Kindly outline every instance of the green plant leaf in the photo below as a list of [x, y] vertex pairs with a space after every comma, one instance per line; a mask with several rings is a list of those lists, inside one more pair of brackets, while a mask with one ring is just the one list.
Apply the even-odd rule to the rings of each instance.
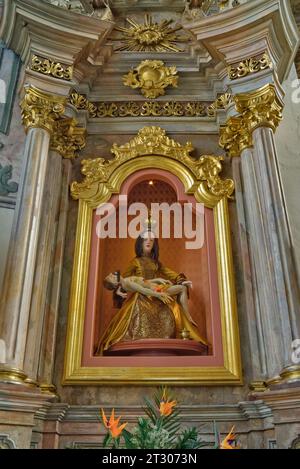
[[105, 435], [103, 442], [103, 447], [105, 448], [112, 443], [112, 439], [113, 440], [109, 432]]
[[204, 446], [205, 446], [205, 442], [201, 441], [198, 437], [198, 431], [195, 427], [184, 430], [179, 436], [176, 445], [175, 449], [198, 449]]

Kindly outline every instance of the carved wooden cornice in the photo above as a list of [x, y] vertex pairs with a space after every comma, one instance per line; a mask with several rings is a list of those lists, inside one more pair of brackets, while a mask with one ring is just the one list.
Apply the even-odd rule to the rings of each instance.
[[[57, 7], [46, 2], [38, 0], [4, 0], [4, 6], [0, 24], [0, 36], [8, 48], [12, 49], [19, 56], [24, 64], [30, 66], [26, 70], [27, 82], [43, 87], [38, 82], [48, 83], [46, 89], [54, 90], [53, 77], [61, 81], [59, 86], [67, 89], [66, 94], [71, 90], [67, 88], [67, 83], [63, 85], [63, 78], [70, 81], [70, 87], [73, 78], [70, 72], [74, 66], [74, 81], [81, 81], [87, 74], [91, 78], [98, 63], [96, 59], [105, 43], [107, 37], [113, 27], [113, 23], [94, 17], [86, 15], [80, 15], [73, 11]], [[31, 58], [37, 55], [42, 64], [30, 64]], [[106, 50], [105, 57], [110, 55], [109, 50]], [[51, 77], [48, 82], [46, 74]], [[56, 64], [59, 63], [63, 69]]]
[[200, 44], [206, 48], [217, 63], [221, 63], [226, 67], [237, 64], [253, 57], [253, 50], [258, 54], [268, 53], [271, 61], [281, 83], [288, 74], [294, 59], [294, 55], [299, 43], [299, 35], [297, 26], [291, 12], [288, 1], [276, 0], [250, 0], [236, 8], [228, 9], [222, 13], [207, 17], [203, 16], [192, 21], [184, 24], [185, 29], [190, 30], [196, 37]]

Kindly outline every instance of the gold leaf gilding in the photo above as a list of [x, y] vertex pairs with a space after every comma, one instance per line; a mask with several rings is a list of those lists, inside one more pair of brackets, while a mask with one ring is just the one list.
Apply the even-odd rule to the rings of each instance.
[[153, 99], [165, 94], [165, 89], [169, 86], [177, 87], [178, 79], [176, 67], [166, 67], [162, 61], [158, 60], [146, 60], [141, 62], [138, 66], [123, 77], [123, 82], [125, 86], [129, 86], [133, 89], [141, 88], [141, 93], [147, 98]]

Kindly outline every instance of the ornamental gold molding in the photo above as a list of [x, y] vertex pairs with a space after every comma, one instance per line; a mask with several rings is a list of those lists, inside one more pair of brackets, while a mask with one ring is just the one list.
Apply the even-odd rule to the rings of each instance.
[[222, 165], [223, 157], [219, 157], [212, 155], [205, 155], [196, 160], [189, 155], [193, 150], [192, 144], [188, 141], [184, 146], [166, 136], [166, 131], [158, 127], [145, 127], [139, 131], [136, 137], [124, 145], [119, 146], [115, 144], [111, 147], [111, 152], [116, 157], [112, 160], [108, 160], [103, 158], [91, 159], [86, 159], [82, 161], [82, 173], [86, 177], [81, 183], [73, 182], [71, 186], [71, 194], [74, 199], [78, 199], [90, 197], [91, 192], [98, 191], [99, 185], [102, 184], [102, 191], [109, 193], [117, 191], [116, 182], [112, 183], [113, 175], [117, 170], [121, 171], [120, 167], [129, 161], [133, 164], [132, 160], [152, 155], [178, 161], [188, 168], [200, 187], [203, 197], [210, 201], [212, 204], [224, 197], [230, 198], [234, 191], [234, 182], [229, 179], [223, 180], [219, 175], [222, 170]]
[[89, 101], [86, 97], [80, 94], [75, 91], [73, 91], [70, 96], [69, 99], [70, 104], [72, 104], [78, 110], [84, 110], [88, 111], [89, 115], [92, 117], [96, 117], [97, 115], [97, 106], [93, 103]]
[[50, 59], [40, 57], [36, 55], [32, 55], [31, 64], [30, 66], [31, 70], [47, 75], [50, 75], [56, 78], [61, 79], [68, 81], [71, 81], [73, 77], [73, 66], [64, 65], [58, 62], [55, 62]]
[[[81, 183], [73, 182], [71, 188], [72, 198], [79, 199], [74, 260], [71, 287], [65, 355], [65, 362], [62, 385], [122, 385], [126, 384], [153, 385], [159, 381], [167, 385], [242, 385], [242, 375], [236, 297], [231, 242], [228, 200], [233, 190], [233, 181], [222, 179], [220, 175], [222, 168], [222, 158], [213, 155], [203, 156], [197, 161], [190, 156], [193, 149], [191, 143], [181, 144], [169, 138], [164, 130], [158, 127], [147, 127], [140, 130], [137, 136], [124, 145], [113, 145], [114, 160], [107, 160], [103, 158], [84, 160], [82, 164], [82, 172], [85, 177]], [[104, 361], [86, 364], [83, 359], [84, 335], [84, 325], [86, 320], [89, 267], [92, 253], [91, 249], [96, 209], [102, 204], [109, 203], [113, 194], [120, 194], [122, 186], [131, 175], [150, 168], [154, 171], [164, 171], [177, 178], [181, 183], [186, 194], [194, 197], [196, 202], [202, 203], [212, 211], [216, 244], [220, 308], [220, 321], [222, 337], [222, 361], [216, 365], [204, 365], [200, 362], [191, 366], [136, 366], [134, 361], [125, 366], [115, 363], [113, 367]]]
[[166, 51], [179, 52], [183, 51], [175, 44], [178, 42], [184, 42], [188, 41], [188, 37], [178, 36], [177, 32], [182, 29], [182, 26], [178, 26], [173, 28], [170, 25], [174, 20], [164, 20], [159, 23], [153, 22], [152, 16], [146, 13], [144, 21], [144, 24], [140, 24], [130, 17], [126, 19], [130, 26], [126, 28], [122, 27], [116, 27], [115, 29], [123, 34], [122, 38], [110, 38], [115, 41], [121, 41], [121, 45], [113, 49], [116, 51], [128, 51], [151, 52], [164, 52]]
[[0, 382], [6, 382], [20, 384], [24, 384], [27, 377], [27, 375], [21, 370], [17, 368], [6, 366], [4, 365], [0, 367]]
[[59, 119], [63, 114], [65, 110], [66, 99], [67, 98], [48, 94], [32, 86], [30, 87], [25, 87], [25, 95], [20, 105], [21, 109], [22, 122], [27, 132], [29, 128], [42, 128], [52, 133], [55, 121]]
[[270, 127], [275, 132], [280, 122], [283, 118], [282, 112], [284, 106], [283, 102], [278, 96], [274, 85], [268, 84], [263, 87], [253, 92], [236, 95], [234, 98], [237, 111], [242, 114], [245, 121], [250, 131], [253, 132], [258, 127]]
[[283, 104], [282, 100], [278, 96], [275, 88], [273, 84], [268, 84], [263, 87], [253, 92], [236, 95], [234, 98], [236, 110], [241, 114], [235, 117], [230, 117], [225, 126], [220, 127], [220, 146], [225, 149], [229, 156], [234, 157], [239, 156], [244, 149], [253, 147], [252, 133], [259, 127], [269, 127], [275, 132], [282, 118]]
[[99, 102], [90, 102], [86, 97], [75, 92], [73, 92], [70, 96], [69, 102], [79, 110], [87, 110], [90, 118], [105, 118], [128, 117], [208, 117], [214, 117], [215, 114], [213, 114], [210, 108], [212, 105], [211, 103], [196, 101], [187, 102], [181, 101], [159, 101], [155, 102], [151, 101], [135, 101]]
[[206, 155], [200, 157], [199, 161], [193, 161], [192, 165], [198, 180], [206, 182], [211, 193], [221, 199], [224, 197], [232, 199], [232, 195], [234, 191], [234, 181], [230, 179], [222, 179], [219, 175], [222, 171], [222, 162], [225, 158], [212, 155]]
[[123, 77], [123, 84], [134, 89], [140, 88], [143, 95], [147, 98], [153, 99], [165, 94], [165, 89], [169, 86], [177, 87], [178, 81], [177, 71], [175, 66], [171, 67], [166, 67], [163, 61], [157, 60], [143, 60], [138, 66]]
[[226, 108], [229, 104], [233, 102], [233, 98], [231, 94], [230, 93], [227, 93], [220, 95], [211, 105], [207, 107], [207, 112], [208, 116], [213, 117], [215, 117], [218, 109], [226, 109]]
[[260, 57], [253, 57], [246, 59], [241, 62], [235, 67], [231, 65], [227, 68], [229, 79], [233, 80], [244, 77], [250, 74], [259, 72], [268, 68], [272, 69], [272, 63], [269, 56], [266, 52]]
[[264, 392], [268, 390], [268, 388], [265, 381], [261, 380], [257, 380], [250, 383], [249, 386], [250, 391], [255, 392]]
[[63, 158], [70, 159], [74, 159], [77, 152], [84, 148], [86, 143], [86, 129], [80, 127], [76, 127], [77, 123], [76, 119], [69, 118], [65, 118], [55, 122], [54, 124], [53, 133], [50, 146], [52, 150], [57, 151]]
[[220, 138], [219, 143], [221, 147], [225, 150], [229, 157], [236, 157], [240, 156], [243, 150], [247, 148], [251, 148], [253, 146], [252, 135], [249, 130], [242, 116], [238, 116], [229, 118], [226, 125], [220, 127]]
[[205, 117], [208, 115], [207, 108], [208, 110], [207, 103], [202, 103], [197, 101], [193, 102], [181, 102], [175, 101], [165, 102], [157, 101], [159, 102], [139, 101], [134, 102], [120, 102], [106, 103], [104, 102], [96, 103], [96, 113], [92, 115], [90, 113], [90, 117], [96, 117], [100, 118], [107, 117], [111, 118], [116, 117], [195, 117]]

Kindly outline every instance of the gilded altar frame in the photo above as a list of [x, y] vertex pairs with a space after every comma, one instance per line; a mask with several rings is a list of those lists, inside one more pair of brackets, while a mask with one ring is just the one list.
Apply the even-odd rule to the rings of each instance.
[[[119, 146], [114, 144], [111, 150], [115, 157], [111, 161], [102, 158], [82, 160], [82, 172], [86, 178], [81, 182], [73, 182], [71, 186], [71, 196], [79, 201], [78, 216], [69, 309], [63, 384], [91, 385], [134, 384], [151, 385], [164, 383], [170, 385], [242, 385], [242, 378], [238, 322], [228, 206], [228, 200], [234, 192], [234, 182], [229, 179], [222, 179], [219, 175], [222, 170], [222, 157], [206, 155], [197, 160], [189, 156], [194, 147], [189, 143], [182, 145], [167, 137], [165, 131], [158, 127], [146, 127], [141, 129], [136, 137], [125, 145]], [[82, 365], [82, 354], [91, 240], [93, 211], [102, 203], [108, 202], [113, 194], [118, 194], [122, 184], [131, 173], [148, 168], [168, 171], [177, 176], [183, 184], [186, 193], [194, 196], [196, 201], [202, 203], [207, 207], [213, 209], [216, 245], [223, 352], [223, 366], [159, 367], [91, 367]]]

